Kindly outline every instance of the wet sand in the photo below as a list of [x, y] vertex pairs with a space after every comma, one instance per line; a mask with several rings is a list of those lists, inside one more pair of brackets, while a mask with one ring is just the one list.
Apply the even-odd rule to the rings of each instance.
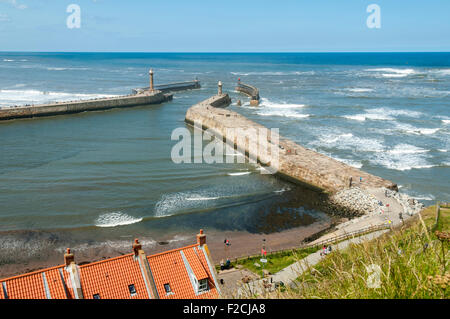
[[[205, 229], [208, 244], [214, 263], [218, 264], [221, 259], [241, 257], [260, 253], [263, 241], [261, 240], [266, 239], [266, 248], [268, 252], [276, 250], [298, 247], [304, 239], [330, 227], [331, 220], [322, 219], [310, 225], [292, 228], [287, 230], [265, 234], [258, 234], [241, 231], [217, 231]], [[25, 245], [21, 251], [22, 256], [10, 256], [9, 262], [5, 263], [6, 257], [3, 253], [2, 257], [3, 261], [0, 265], [0, 279], [63, 264], [64, 247], [55, 248], [51, 243], [51, 238], [49, 238], [48, 247], [39, 251], [31, 259], [28, 253], [29, 244]], [[83, 245], [72, 247], [77, 264], [84, 264], [129, 253], [131, 253], [133, 237], [123, 239], [120, 245], [114, 245], [104, 244], [91, 246], [87, 243]], [[196, 243], [196, 232], [190, 237], [184, 237], [178, 241], [157, 242], [140, 237], [145, 253], [149, 255]], [[229, 240], [231, 245], [227, 248], [224, 243], [225, 238]], [[49, 236], [44, 233], [39, 236]]]

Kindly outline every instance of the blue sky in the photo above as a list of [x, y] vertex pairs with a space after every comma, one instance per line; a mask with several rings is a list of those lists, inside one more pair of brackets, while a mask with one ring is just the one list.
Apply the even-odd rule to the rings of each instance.
[[[377, 51], [450, 51], [450, 0], [282, 0], [278, 1], [254, 0], [207, 0], [132, 0], [0, 0], [0, 51], [115, 51], [138, 52], [278, 52]], [[81, 9], [81, 28], [69, 29], [66, 24], [67, 14], [66, 9], [69, 4], [78, 4]], [[368, 28], [366, 22], [369, 15], [366, 11], [369, 4], [378, 4], [381, 10], [381, 28]]]

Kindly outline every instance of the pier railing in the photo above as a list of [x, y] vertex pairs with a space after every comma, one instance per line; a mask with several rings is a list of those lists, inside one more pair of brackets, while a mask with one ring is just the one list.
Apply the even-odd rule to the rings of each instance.
[[[382, 230], [390, 229], [392, 227], [388, 224], [381, 224], [379, 225], [374, 225], [365, 227], [355, 231], [346, 233], [336, 236], [317, 242], [308, 243], [304, 243], [298, 246], [285, 249], [275, 250], [267, 250], [267, 255], [276, 254], [285, 252], [317, 247], [319, 250], [321, 246], [332, 243], [337, 243], [349, 239], [361, 236], [362, 235]], [[248, 254], [237, 257], [231, 259], [235, 262], [239, 260], [261, 257], [261, 254], [254, 254], [252, 255]]]
[[248, 95], [253, 99], [258, 100], [260, 99], [259, 93], [259, 89], [251, 85], [242, 83], [243, 82], [238, 82], [236, 89], [238, 91], [244, 93]]

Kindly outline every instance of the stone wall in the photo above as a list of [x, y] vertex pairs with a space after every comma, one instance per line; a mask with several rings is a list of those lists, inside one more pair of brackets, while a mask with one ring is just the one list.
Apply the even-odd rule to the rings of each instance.
[[259, 89], [251, 85], [238, 82], [238, 84], [235, 89], [237, 91], [243, 93], [251, 97], [250, 104], [252, 106], [258, 106], [259, 104], [260, 97], [259, 93]]
[[[261, 163], [269, 163], [276, 168], [276, 175], [295, 183], [323, 192], [335, 193], [349, 187], [350, 176], [356, 182], [361, 176], [363, 180], [362, 188], [378, 188], [383, 187], [397, 191], [397, 185], [392, 182], [360, 170], [321, 154], [308, 149], [280, 136], [269, 134], [266, 141], [262, 141], [256, 136], [250, 136], [243, 142], [238, 136], [227, 136], [227, 129], [231, 128], [252, 129], [267, 129], [263, 126], [258, 124], [235, 112], [222, 108], [214, 107], [214, 103], [228, 101], [230, 97], [226, 94], [221, 96], [216, 96], [191, 107], [186, 114], [186, 121], [191, 124], [195, 122], [202, 123], [203, 129], [210, 129], [225, 142], [235, 145], [239, 151], [250, 157], [256, 158]], [[261, 141], [278, 149], [278, 164], [274, 158], [275, 154], [260, 154]], [[278, 143], [271, 143], [278, 138]]]
[[8, 120], [22, 118], [26, 118], [56, 115], [78, 113], [88, 111], [106, 110], [113, 108], [122, 108], [136, 106], [140, 105], [155, 104], [161, 103], [171, 99], [173, 96], [160, 92], [156, 92], [152, 94], [141, 94], [100, 99], [65, 102], [32, 106], [5, 108], [0, 110], [0, 120]]

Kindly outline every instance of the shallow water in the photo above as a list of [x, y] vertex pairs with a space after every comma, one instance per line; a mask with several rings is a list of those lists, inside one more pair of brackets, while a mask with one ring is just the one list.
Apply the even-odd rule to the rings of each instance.
[[[231, 108], [266, 126], [279, 128], [281, 134], [303, 145], [374, 174], [397, 182], [402, 190], [428, 203], [449, 198], [450, 74], [450, 54], [124, 54], [45, 54], [0, 53], [0, 106], [18, 105], [128, 94], [132, 88], [147, 86], [149, 67], [155, 69], [155, 84], [188, 80], [198, 77], [203, 89], [176, 93], [173, 101], [160, 105], [0, 123], [0, 232], [41, 230], [58, 235], [58, 241], [101, 242], [112, 240], [120, 243], [123, 238], [140, 234], [151, 240], [176, 240], [177, 236], [192, 236], [201, 226], [213, 231], [273, 232], [326, 218], [310, 205], [312, 195], [280, 180], [262, 174], [254, 164], [176, 164], [171, 161], [170, 152], [175, 142], [169, 139], [174, 128], [185, 127], [184, 116], [188, 107], [214, 94], [217, 90], [217, 81], [221, 80], [235, 102], [238, 97], [245, 103], [241, 108], [234, 104]], [[261, 106], [256, 108], [248, 106], [248, 98], [233, 91], [238, 78], [260, 88]], [[300, 220], [304, 214], [314, 218]], [[288, 214], [275, 219], [273, 214]]]

